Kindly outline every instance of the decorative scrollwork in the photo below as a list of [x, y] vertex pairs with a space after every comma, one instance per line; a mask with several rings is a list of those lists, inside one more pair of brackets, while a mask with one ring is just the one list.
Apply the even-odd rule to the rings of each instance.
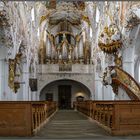
[[16, 77], [19, 77], [20, 75], [21, 70], [19, 69], [18, 65], [20, 65], [21, 59], [22, 54], [20, 53], [18, 53], [15, 58], [16, 59], [9, 59], [9, 76], [8, 83], [9, 87], [13, 90], [14, 93], [15, 91], [15, 94], [20, 87], [20, 85], [19, 81], [17, 81]]
[[131, 29], [139, 24], [140, 24], [140, 19], [131, 9], [128, 13], [127, 17], [126, 22], [125, 28], [130, 29]]
[[104, 27], [104, 29], [99, 38], [99, 42], [98, 45], [100, 49], [104, 52], [109, 54], [114, 53], [115, 53], [119, 50], [118, 49], [122, 47], [122, 42], [120, 36], [120, 34], [115, 24], [110, 25], [109, 27], [105, 26], [107, 27]]
[[131, 99], [140, 99], [140, 87], [138, 83], [126, 72], [120, 68], [116, 66], [110, 66], [106, 68], [104, 74], [103, 79], [103, 83], [106, 87], [106, 85], [111, 85], [113, 89], [114, 93], [118, 94], [118, 88], [119, 86], [123, 87], [128, 94]]
[[140, 89], [138, 83], [137, 85], [135, 80], [134, 82], [134, 78], [133, 80], [128, 74], [124, 73], [121, 69], [115, 68], [115, 69], [117, 73], [117, 77], [120, 81], [126, 85], [127, 85], [127, 87], [131, 89], [131, 91], [137, 95], [139, 98], [140, 96]]

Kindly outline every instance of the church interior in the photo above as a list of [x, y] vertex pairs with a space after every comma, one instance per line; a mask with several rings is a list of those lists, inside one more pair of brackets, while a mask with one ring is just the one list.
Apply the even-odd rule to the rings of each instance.
[[95, 1], [73, 0], [16, 1], [8, 1], [2, 0], [0, 3], [0, 139], [4, 137], [30, 137], [30, 139], [42, 138], [49, 139], [57, 139], [68, 138], [75, 139], [84, 138], [95, 139], [106, 138], [111, 139], [115, 138], [122, 139], [140, 139], [140, 1]]

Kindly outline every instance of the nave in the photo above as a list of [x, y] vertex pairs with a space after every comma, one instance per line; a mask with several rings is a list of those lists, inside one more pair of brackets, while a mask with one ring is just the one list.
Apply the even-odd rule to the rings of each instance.
[[118, 136], [114, 136], [110, 135], [107, 131], [99, 126], [96, 121], [88, 117], [82, 113], [78, 111], [72, 110], [58, 110], [50, 119], [50, 121], [31, 139], [37, 138], [40, 139], [79, 139], [104, 139], [113, 140], [111, 139], [121, 140], [125, 139], [129, 140], [136, 139], [140, 139], [140, 135], [136, 135]]
[[[58, 110], [50, 119], [46, 125], [34, 136], [29, 138], [30, 137], [12, 137], [12, 139], [18, 139], [35, 140], [39, 139], [44, 140], [65, 139], [69, 139], [69, 140], [73, 139], [77, 140], [86, 139], [91, 140], [97, 139], [101, 140], [105, 139], [110, 140], [121, 140], [125, 139], [128, 140], [132, 140], [136, 139], [136, 140], [140, 139], [140, 135], [118, 136], [112, 136], [108, 133], [102, 128], [98, 126], [96, 122], [83, 114], [77, 111], [73, 110]], [[11, 138], [10, 136], [9, 138]]]
[[[64, 138], [73, 139], [125, 139], [140, 139], [140, 129], [140, 2], [128, 1], [97, 1], [65, 0], [61, 1], [57, 0], [37, 1], [3, 1], [0, 1], [0, 95], [0, 135], [1, 139], [10, 138], [14, 138], [19, 139], [23, 138], [36, 139], [60, 139]], [[132, 134], [137, 136], [130, 137]], [[88, 116], [84, 117], [82, 113]]]
[[73, 110], [59, 110], [45, 126], [35, 137], [36, 138], [51, 138], [56, 139], [56, 138], [60, 139], [65, 138], [79, 138], [77, 139], [86, 138], [100, 138], [107, 137], [110, 135], [101, 128], [95, 123], [90, 120], [85, 116], [78, 112]]
[[[139, 128], [139, 112], [135, 113], [133, 111], [138, 109], [139, 105], [139, 102], [135, 102], [131, 101], [128, 103], [125, 101], [118, 101], [114, 102], [108, 101], [86, 101], [82, 102], [74, 102], [74, 109], [65, 110], [67, 109], [59, 110], [55, 102], [22, 102], [22, 104], [19, 102], [5, 102], [1, 103], [0, 108], [0, 112], [7, 110], [4, 114], [0, 116], [1, 121], [0, 126], [0, 139], [14, 139], [35, 140], [39, 139], [43, 140], [48, 139], [46, 140], [53, 139], [109, 139], [107, 140], [115, 139], [119, 140], [126, 139], [130, 140], [135, 139], [140, 139]], [[114, 110], [117, 107], [118, 112], [114, 114]], [[133, 116], [129, 115], [131, 114], [133, 113]], [[9, 121], [13, 119], [15, 121]], [[16, 122], [15, 119], [15, 115], [16, 117]], [[110, 132], [108, 131], [110, 128]], [[115, 131], [117, 132], [115, 135]], [[133, 105], [133, 110], [132, 108]]]

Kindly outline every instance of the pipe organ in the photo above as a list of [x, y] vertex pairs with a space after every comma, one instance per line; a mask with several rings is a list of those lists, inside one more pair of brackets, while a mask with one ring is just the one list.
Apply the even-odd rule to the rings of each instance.
[[[63, 31], [56, 34], [55, 36], [47, 32], [46, 41], [46, 62], [52, 64], [50, 63], [55, 64], [60, 63], [58, 64], [78, 63], [82, 63], [87, 64], [87, 60], [88, 62], [89, 60], [90, 54], [90, 51], [86, 52], [83, 51], [87, 51], [85, 42], [83, 42], [83, 37], [81, 33], [75, 36], [72, 33]], [[88, 55], [89, 57], [85, 56]], [[88, 60], [87, 59], [88, 57]]]

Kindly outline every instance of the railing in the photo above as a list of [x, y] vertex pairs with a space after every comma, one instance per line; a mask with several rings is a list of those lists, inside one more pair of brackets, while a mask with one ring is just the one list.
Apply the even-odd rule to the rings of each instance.
[[46, 101], [42, 102], [32, 102], [32, 126], [34, 134], [39, 128], [40, 130], [40, 127], [46, 123], [47, 119], [48, 118], [56, 111], [57, 107], [57, 106], [56, 102], [53, 102]]
[[63, 72], [70, 74], [68, 73], [76, 74], [74, 73], [79, 74], [93, 74], [94, 72], [94, 65], [77, 64], [59, 64], [61, 65], [57, 64], [41, 64], [43, 65], [38, 65], [37, 70], [38, 74], [58, 74], [65, 73]]
[[31, 136], [35, 134], [48, 120], [51, 115], [57, 110], [57, 104], [56, 102], [40, 101], [1, 101], [0, 104], [0, 136]]
[[113, 128], [113, 124], [112, 121], [114, 110], [113, 111], [114, 108], [113, 103], [98, 103], [95, 105], [94, 103], [94, 106], [96, 106], [92, 113], [93, 113], [92, 118], [93, 116], [93, 119], [97, 120], [97, 121], [106, 126], [110, 128]]
[[73, 104], [74, 108], [75, 108], [79, 111], [88, 116], [91, 116], [92, 105], [92, 101], [88, 101], [82, 102], [84, 101], [80, 102], [74, 102], [74, 106]]
[[110, 66], [110, 68], [114, 69], [116, 73], [116, 76], [114, 77], [112, 77], [112, 87], [114, 84], [115, 88], [117, 86], [115, 85], [120, 86], [125, 89], [125, 90], [130, 98], [133, 100], [140, 100], [140, 87], [139, 85], [133, 77], [125, 71], [115, 66]]
[[[110, 134], [115, 135], [125, 135], [136, 134], [140, 134], [140, 102], [138, 101], [131, 101], [127, 100], [129, 101], [90, 101], [78, 102], [74, 102], [74, 108], [83, 113], [94, 120], [94, 121], [110, 133]], [[90, 103], [90, 107], [89, 105]]]

